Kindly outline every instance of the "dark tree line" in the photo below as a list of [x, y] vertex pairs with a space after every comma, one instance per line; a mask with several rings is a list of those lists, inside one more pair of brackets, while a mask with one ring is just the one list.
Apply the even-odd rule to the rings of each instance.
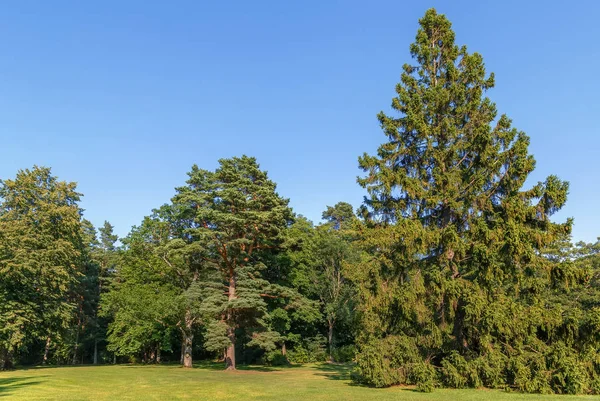
[[430, 9], [421, 20], [415, 42], [409, 47], [413, 62], [405, 65], [391, 105], [397, 115], [378, 114], [386, 139], [375, 154], [358, 158], [363, 174], [357, 181], [368, 193], [356, 216], [351, 205], [343, 202], [325, 208], [320, 226], [293, 212], [254, 157], [223, 158], [213, 172], [193, 166], [184, 186], [175, 189], [170, 203], [158, 207], [124, 238], [118, 239], [108, 221], [97, 230], [83, 216], [75, 183], [60, 181], [45, 167], [19, 171], [16, 178], [0, 181], [0, 367], [7, 369], [16, 364], [148, 363], [175, 362], [192, 369], [195, 358], [220, 360], [226, 370], [240, 363], [286, 364], [321, 361], [356, 362], [355, 381], [378, 387], [411, 383], [424, 392], [439, 386], [508, 388], [541, 393], [600, 393], [600, 244], [571, 243], [572, 220], [557, 222], [551, 218], [567, 201], [568, 183], [552, 176], [527, 188], [524, 184], [535, 166], [527, 135], [513, 127], [510, 118], [500, 114], [486, 94], [494, 85], [494, 74], [487, 74], [482, 56], [456, 44], [449, 20]]

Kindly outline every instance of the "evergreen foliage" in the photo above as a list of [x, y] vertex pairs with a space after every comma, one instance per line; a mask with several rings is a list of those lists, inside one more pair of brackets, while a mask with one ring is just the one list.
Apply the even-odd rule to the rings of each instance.
[[410, 51], [415, 63], [405, 65], [391, 107], [400, 114], [395, 118], [380, 112], [378, 117], [388, 141], [379, 147], [377, 156], [363, 155], [358, 162], [366, 175], [357, 181], [370, 193], [361, 211], [366, 220], [362, 244], [364, 257], [352, 274], [359, 287], [362, 317], [357, 359], [361, 381], [380, 387], [401, 383], [414, 383], [426, 392], [441, 384], [454, 387], [510, 387], [529, 392], [581, 393], [598, 391], [597, 343], [577, 344], [565, 330], [567, 315], [577, 311], [557, 305], [546, 294], [557, 285], [558, 270], [567, 273], [544, 253], [570, 233], [572, 220], [557, 224], [549, 218], [566, 203], [568, 184], [553, 176], [528, 188], [523, 187], [536, 162], [528, 152], [529, 137], [512, 127], [509, 117], [497, 114], [496, 107], [484, 94], [494, 86], [494, 74], [487, 75], [481, 56], [455, 44], [450, 22], [431, 8], [420, 21], [420, 27]]
[[535, 166], [527, 135], [513, 127], [510, 118], [500, 114], [486, 93], [494, 87], [494, 74], [487, 74], [482, 56], [456, 44], [450, 21], [432, 9], [425, 13], [410, 51], [414, 62], [405, 65], [391, 105], [395, 115], [377, 115], [386, 139], [374, 155], [364, 154], [358, 161], [363, 174], [357, 181], [368, 192], [357, 214], [346, 201], [325, 208], [320, 225], [294, 213], [255, 158], [246, 156], [221, 159], [214, 171], [193, 166], [184, 185], [176, 189], [169, 203], [155, 209], [120, 240], [108, 220], [97, 229], [83, 216], [76, 184], [57, 180], [45, 166], [19, 171], [14, 179], [0, 181], [0, 370], [15, 365], [178, 361], [191, 369], [195, 358], [222, 360], [226, 369], [236, 369], [236, 364], [260, 363], [271, 365], [317, 362], [355, 362], [354, 381], [371, 387], [413, 384], [420, 391], [431, 391], [438, 387], [486, 387], [549, 394], [600, 394], [600, 241], [591, 244], [571, 242], [572, 219], [557, 223], [555, 215], [566, 203], [569, 184], [552, 175], [541, 182], [528, 184]]

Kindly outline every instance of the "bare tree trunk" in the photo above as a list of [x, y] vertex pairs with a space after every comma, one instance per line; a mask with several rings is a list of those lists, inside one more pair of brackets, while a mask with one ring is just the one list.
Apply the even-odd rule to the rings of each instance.
[[49, 353], [49, 351], [51, 340], [50, 336], [48, 336], [46, 341], [42, 365], [46, 365]]
[[192, 364], [193, 362], [192, 358], [193, 340], [193, 334], [186, 332], [183, 339], [184, 343], [184, 357], [183, 366], [186, 368], [192, 368]]
[[333, 319], [328, 319], [328, 334], [329, 354], [329, 360], [333, 362], [333, 341], [334, 323]]
[[159, 364], [161, 363], [161, 350], [160, 345], [157, 345], [156, 352], [156, 363]]
[[76, 337], [75, 341], [74, 348], [72, 363], [73, 365], [77, 364], [77, 354], [79, 342], [80, 329], [80, 325], [81, 321], [80, 318], [76, 329]]
[[97, 343], [97, 339], [94, 339], [94, 349], [93, 360], [93, 364], [96, 365], [98, 364], [98, 354]]
[[281, 352], [283, 356], [286, 356], [287, 350], [285, 340], [282, 344]]
[[[232, 311], [228, 309], [227, 316], [227, 336], [230, 341], [230, 345], [226, 348], [225, 366], [226, 370], [236, 370], [235, 345], [236, 341], [234, 324]], [[229, 283], [228, 299], [230, 300], [236, 299], [236, 278], [232, 271], [231, 273]]]
[[235, 347], [235, 329], [231, 327], [227, 327], [227, 335], [232, 344], [227, 347], [226, 354], [225, 364], [226, 370], [236, 370]]
[[193, 321], [190, 310], [187, 310], [185, 318], [185, 329], [182, 330], [184, 347], [183, 364], [184, 368], [192, 368], [192, 364], [193, 362], [192, 358], [193, 344]]
[[113, 353], [113, 364], [116, 364], [117, 362], [117, 358], [116, 353], [117, 352]]
[[9, 370], [13, 368], [12, 357], [13, 352], [6, 348], [0, 348], [0, 370]]

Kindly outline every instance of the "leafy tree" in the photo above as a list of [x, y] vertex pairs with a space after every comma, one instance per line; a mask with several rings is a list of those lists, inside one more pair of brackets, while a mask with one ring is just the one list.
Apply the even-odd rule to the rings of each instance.
[[[357, 256], [350, 239], [339, 232], [325, 226], [317, 229], [316, 248], [311, 251], [316, 255], [317, 264], [312, 276], [314, 289], [322, 306], [327, 325], [327, 336], [330, 359], [333, 359], [333, 353], [335, 345], [335, 331], [339, 323], [352, 321], [354, 313], [354, 289], [352, 284], [348, 279], [345, 271], [351, 264], [356, 262]], [[341, 227], [336, 223], [335, 227]]]
[[102, 294], [108, 291], [113, 275], [117, 272], [118, 254], [118, 248], [116, 243], [119, 239], [117, 235], [113, 232], [114, 228], [108, 221], [104, 221], [103, 226], [98, 229], [99, 237], [97, 239], [95, 229], [93, 240], [89, 246], [91, 258], [98, 266], [98, 276], [95, 282], [94, 294], [96, 301], [94, 306], [92, 330], [90, 334], [93, 342], [93, 363], [97, 365], [99, 355], [98, 344], [106, 341], [108, 326], [108, 322], [105, 316], [100, 316], [99, 310], [100, 304], [99, 300]]
[[338, 325], [346, 326], [347, 332], [352, 333], [351, 323], [354, 318], [354, 291], [352, 283], [347, 279], [345, 271], [348, 264], [355, 263], [358, 256], [352, 244], [354, 240], [351, 230], [351, 225], [357, 221], [350, 205], [341, 201], [334, 207], [328, 207], [322, 216], [329, 221], [316, 229], [309, 221], [302, 217], [297, 218], [295, 222], [288, 231], [288, 237], [285, 244], [287, 256], [291, 265], [290, 274], [290, 284], [308, 297], [318, 302], [321, 310], [320, 326], [315, 333], [303, 330], [303, 337], [313, 337], [318, 333], [323, 332], [326, 336], [331, 360], [333, 356], [335, 335], [335, 331]]
[[0, 363], [9, 368], [14, 353], [38, 339], [45, 340], [67, 329], [71, 320], [74, 305], [69, 296], [80, 274], [83, 248], [79, 201], [81, 196], [76, 190], [76, 184], [60, 181], [52, 174], [49, 168], [35, 166], [31, 169], [20, 170], [14, 179], [0, 181]]
[[[94, 248], [99, 244], [96, 238], [96, 231], [91, 222], [83, 218], [81, 225], [82, 232], [81, 234], [83, 246], [81, 253], [81, 270], [73, 289], [70, 297], [72, 301], [76, 306], [74, 333], [71, 340], [73, 345], [72, 348], [72, 364], [77, 364], [84, 356], [86, 342], [91, 339], [94, 341], [94, 360], [97, 364], [96, 357], [97, 348], [95, 340], [98, 329], [98, 318], [97, 313], [99, 302], [100, 266], [93, 257]], [[50, 338], [48, 337], [45, 351], [44, 362], [47, 357], [48, 346], [50, 342]], [[62, 344], [63, 346], [68, 345], [69, 349], [71, 344]]]
[[505, 115], [497, 116], [496, 107], [484, 94], [494, 86], [494, 76], [486, 74], [482, 57], [456, 45], [450, 22], [431, 8], [422, 19], [415, 41], [409, 49], [415, 63], [405, 65], [391, 107], [400, 114], [394, 118], [381, 112], [378, 117], [388, 141], [380, 146], [376, 156], [364, 154], [358, 161], [366, 175], [357, 181], [369, 192], [361, 212], [367, 220], [363, 233], [364, 256], [351, 275], [359, 285], [362, 313], [358, 360], [362, 380], [379, 387], [399, 383], [417, 383], [421, 390], [431, 390], [440, 380], [451, 386], [515, 386], [528, 391], [553, 391], [548, 381], [552, 367], [538, 357], [549, 351], [538, 334], [552, 320], [541, 295], [550, 283], [542, 250], [571, 229], [571, 220], [556, 224], [549, 219], [566, 201], [568, 184], [552, 176], [530, 188], [522, 188], [536, 164], [528, 152], [529, 138], [513, 127]]
[[173, 331], [182, 312], [181, 291], [177, 285], [176, 270], [166, 262], [159, 248], [169, 240], [169, 226], [156, 218], [146, 217], [141, 225], [134, 228], [127, 238], [123, 239], [125, 248], [118, 262], [118, 269], [115, 273], [109, 291], [102, 294], [101, 315], [110, 317], [111, 321], [108, 326], [108, 350], [122, 356], [142, 355], [145, 362], [152, 360], [159, 362], [161, 350], [169, 350]]
[[221, 159], [218, 168], [214, 171], [203, 170], [193, 165], [186, 186], [177, 189], [177, 194], [173, 199], [174, 207], [180, 211], [180, 220], [188, 222], [185, 232], [188, 245], [194, 247], [194, 258], [213, 274], [208, 277], [217, 277], [204, 284], [205, 294], [202, 307], [207, 317], [206, 349], [217, 351], [225, 349], [225, 363], [227, 369], [235, 369], [236, 328], [260, 328], [266, 326], [263, 318], [268, 309], [264, 298], [270, 296], [270, 283], [261, 277], [261, 272], [267, 268], [265, 254], [276, 251], [282, 241], [283, 229], [290, 223], [291, 213], [287, 201], [277, 194], [276, 186], [260, 168], [255, 158], [243, 156], [239, 158]]

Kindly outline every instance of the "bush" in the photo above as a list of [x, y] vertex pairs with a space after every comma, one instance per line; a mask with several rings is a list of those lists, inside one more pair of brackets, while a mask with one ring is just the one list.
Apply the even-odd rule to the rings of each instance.
[[308, 338], [300, 344], [296, 345], [293, 349], [289, 350], [287, 354], [288, 360], [293, 363], [306, 363], [323, 362], [327, 360], [328, 356], [326, 350], [326, 339], [322, 336], [318, 336], [316, 337]]
[[282, 354], [281, 350], [275, 350], [269, 352], [265, 354], [264, 360], [266, 365], [275, 366], [283, 366], [291, 364], [286, 356]]
[[437, 385], [437, 374], [434, 366], [427, 362], [421, 362], [413, 365], [410, 370], [410, 374], [412, 381], [416, 386], [417, 391], [424, 392], [432, 392]]
[[332, 353], [333, 360], [341, 363], [350, 362], [354, 360], [356, 352], [356, 347], [353, 345], [345, 345], [334, 349]]
[[412, 366], [416, 363], [421, 363], [422, 359], [419, 353], [414, 339], [403, 336], [390, 336], [384, 339], [373, 339], [361, 345], [356, 356], [357, 367], [360, 379], [359, 382], [377, 387], [385, 387], [397, 384], [412, 384], [409, 375]]
[[450, 355], [443, 359], [441, 363], [442, 367], [441, 372], [443, 383], [448, 386], [456, 388], [473, 387], [480, 387], [482, 383], [477, 370], [477, 364], [472, 361], [468, 361], [461, 355], [457, 351], [453, 351]]

